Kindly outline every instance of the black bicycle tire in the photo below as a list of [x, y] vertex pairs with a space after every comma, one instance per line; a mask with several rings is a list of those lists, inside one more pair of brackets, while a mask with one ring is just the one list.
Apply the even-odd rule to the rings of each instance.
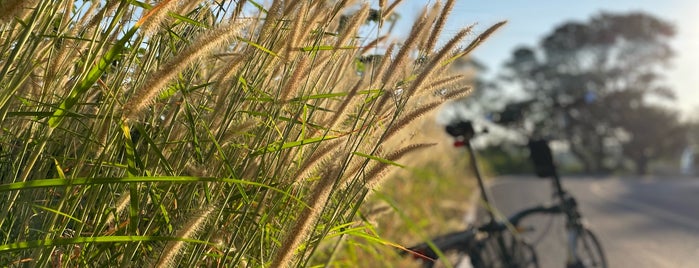
[[[589, 268], [597, 267], [602, 268], [607, 268], [608, 266], [607, 260], [603, 249], [597, 237], [590, 229], [584, 227], [578, 238], [578, 245], [576, 245], [577, 255], [580, 259], [584, 268]], [[595, 252], [594, 256], [598, 256], [599, 258], [592, 258], [595, 259], [599, 259], [599, 263], [593, 266], [589, 266], [585, 261], [589, 256], [590, 252]], [[583, 243], [582, 245], [579, 243]]]
[[[481, 268], [504, 267], [508, 268], [512, 267], [519, 268], [539, 268], [538, 257], [534, 248], [531, 244], [530, 244], [513, 235], [509, 231], [505, 231], [499, 234], [504, 236], [507, 244], [506, 247], [507, 253], [502, 252], [499, 245], [495, 244], [498, 238], [495, 236], [484, 239], [480, 244], [478, 255], [472, 254], [471, 260], [473, 268]], [[511, 258], [515, 260], [505, 260], [505, 258]]]
[[[455, 263], [452, 259], [446, 260], [449, 264], [453, 267], [458, 267], [458, 264], [466, 260], [467, 256], [469, 262], [471, 261], [470, 254], [462, 249], [452, 248], [454, 249], [448, 249], [442, 250], [443, 256], [450, 257], [456, 257], [458, 262]], [[438, 264], [442, 264], [446, 261], [443, 259], [439, 258], [432, 261], [427, 261], [423, 262], [423, 266], [421, 267], [428, 268], [442, 267]]]
[[438, 252], [447, 257], [455, 254], [458, 256], [470, 256], [469, 252], [472, 252], [475, 246], [476, 241], [474, 237], [475, 233], [475, 229], [467, 229], [467, 230], [455, 232], [437, 237], [432, 239], [433, 244], [436, 248], [436, 250], [426, 243], [423, 243], [409, 248], [409, 251], [404, 251], [400, 254], [410, 255], [414, 258], [420, 260], [423, 268], [433, 268], [436, 264], [445, 262], [444, 260], [440, 260]]
[[529, 265], [524, 267], [527, 268], [537, 268], [541, 267], [539, 265], [538, 256], [535, 249], [533, 245], [530, 244], [523, 241], [519, 242], [522, 243], [522, 248], [523, 248], [532, 255], [530, 256], [532, 257], [528, 257], [529, 260], [528, 260], [523, 261]]

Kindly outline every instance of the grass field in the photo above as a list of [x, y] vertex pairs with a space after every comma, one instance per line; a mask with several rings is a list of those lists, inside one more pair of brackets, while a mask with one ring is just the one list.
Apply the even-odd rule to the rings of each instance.
[[[418, 152], [438, 152], [432, 141], [414, 137], [429, 113], [446, 101], [469, 94], [468, 76], [448, 71], [451, 63], [466, 56], [503, 23], [475, 35], [468, 26], [444, 44], [436, 44], [454, 0], [425, 7], [406, 40], [395, 40], [387, 29], [398, 1], [364, 4], [351, 1], [272, 1], [268, 4], [251, 1], [5, 1], [0, 3], [0, 225], [0, 266], [74, 267], [79, 266], [118, 267], [192, 267], [196, 266], [257, 267], [337, 266], [359, 262], [358, 256], [409, 242], [400, 232], [408, 231], [425, 236], [435, 231], [432, 222], [446, 222], [452, 215], [436, 216], [436, 209], [452, 210], [462, 205], [441, 202], [442, 198], [420, 199], [416, 192], [429, 196], [458, 186], [444, 179], [449, 163], [428, 161], [426, 165], [404, 166]], [[372, 231], [397, 221], [407, 223], [376, 233]], [[387, 182], [394, 170], [403, 168], [407, 174]], [[380, 215], [387, 205], [392, 213]], [[450, 192], [456, 196], [470, 192]]]

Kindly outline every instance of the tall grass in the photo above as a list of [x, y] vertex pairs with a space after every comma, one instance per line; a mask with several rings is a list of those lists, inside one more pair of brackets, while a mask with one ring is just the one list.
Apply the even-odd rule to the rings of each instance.
[[[309, 265], [321, 241], [342, 234], [342, 229], [357, 217], [357, 211], [372, 187], [380, 185], [388, 168], [402, 166], [395, 161], [430, 144], [412, 143], [406, 137], [412, 123], [445, 100], [462, 96], [468, 91], [462, 81], [446, 71], [450, 62], [467, 54], [473, 46], [460, 47], [469, 30], [463, 31], [437, 51], [423, 40], [434, 42], [448, 12], [439, 5], [427, 10], [405, 42], [390, 41], [382, 26], [397, 2], [379, 1], [379, 8], [345, 1], [273, 1], [268, 7], [253, 1], [4, 1], [0, 16], [0, 233], [0, 265], [134, 267], [153, 266], [215, 266], [288, 267]], [[319, 262], [331, 263], [332, 257]]]

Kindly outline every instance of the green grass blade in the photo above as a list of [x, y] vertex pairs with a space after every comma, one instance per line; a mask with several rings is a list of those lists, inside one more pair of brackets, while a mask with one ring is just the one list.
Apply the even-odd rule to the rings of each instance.
[[251, 0], [247, 1], [249, 2], [254, 6], [260, 11], [264, 13], [265, 14], [269, 13], [268, 12], [264, 7], [262, 4], [256, 2], [256, 1]]
[[282, 194], [303, 204], [301, 200], [276, 187], [256, 182], [237, 179], [226, 178], [204, 177], [182, 176], [134, 176], [132, 177], [86, 177], [66, 179], [61, 179], [57, 178], [51, 179], [34, 180], [30, 181], [5, 184], [0, 185], [0, 192], [5, 192], [12, 191], [63, 186], [86, 185], [117, 184], [115, 183], [151, 183], [155, 182], [174, 183], [218, 182], [252, 186], [267, 189]]
[[359, 48], [358, 47], [352, 46], [336, 47], [328, 45], [321, 45], [319, 46], [310, 46], [301, 48], [300, 50], [306, 52], [326, 51], [335, 50], [355, 49]]
[[353, 152], [353, 154], [359, 156], [371, 159], [382, 163], [391, 165], [403, 168], [406, 168], [406, 166], [395, 162], [390, 160], [375, 156], [359, 152]]
[[124, 146], [126, 155], [127, 163], [127, 171], [129, 176], [138, 176], [140, 172], [138, 169], [138, 159], [136, 155], [134, 145], [132, 141], [131, 131], [129, 126], [124, 123], [121, 126], [122, 131], [124, 140]]
[[256, 48], [266, 53], [275, 57], [278, 57], [277, 53], [274, 52], [266, 48], [261, 45], [246, 39], [242, 38], [239, 37], [238, 40], [246, 43], [251, 46]]
[[51, 239], [20, 242], [0, 245], [0, 253], [43, 247], [48, 247], [94, 243], [126, 243], [149, 242], [172, 241], [180, 241], [190, 243], [207, 245], [214, 246], [217, 244], [195, 239], [190, 239], [178, 237], [156, 236], [99, 236], [97, 237], [87, 237], [65, 238]]
[[170, 175], [174, 175], [174, 169], [169, 163], [166, 157], [162, 153], [162, 151], [151, 137], [149, 133], [140, 125], [135, 126], [141, 137], [152, 149], [150, 151], [155, 153], [160, 160], [160, 162], [165, 170], [166, 174]]
[[337, 136], [322, 136], [318, 137], [303, 139], [301, 140], [282, 143], [278, 142], [270, 144], [262, 148], [256, 150], [250, 155], [256, 156], [277, 151], [295, 147], [326, 141], [331, 140], [337, 138]]
[[74, 106], [80, 97], [88, 91], [98, 80], [115, 60], [120, 57], [128, 41], [131, 39], [138, 29], [138, 27], [134, 26], [119, 39], [110, 49], [76, 86], [70, 94], [59, 106], [48, 121], [50, 127], [55, 128], [61, 121], [64, 117], [64, 114]]
[[63, 212], [47, 207], [35, 204], [31, 204], [31, 206], [36, 208], [50, 212], [56, 214], [63, 216], [70, 219], [74, 221], [82, 224], [84, 222], [79, 219], [72, 216]]

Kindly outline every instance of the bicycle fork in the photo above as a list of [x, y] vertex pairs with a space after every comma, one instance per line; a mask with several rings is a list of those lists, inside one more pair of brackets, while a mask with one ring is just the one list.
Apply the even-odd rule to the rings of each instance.
[[566, 268], [584, 268], [579, 256], [577, 256], [577, 243], [580, 236], [581, 229], [573, 226], [568, 226], [568, 242], [567, 253]]

